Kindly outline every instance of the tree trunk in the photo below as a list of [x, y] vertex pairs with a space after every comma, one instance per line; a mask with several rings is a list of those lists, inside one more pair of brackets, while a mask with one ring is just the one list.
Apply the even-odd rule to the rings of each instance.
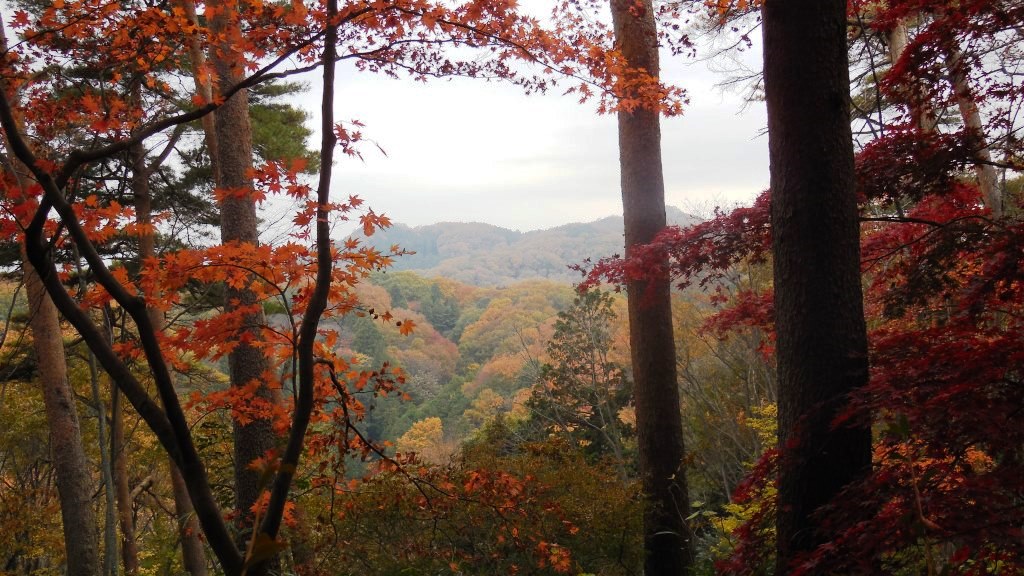
[[[92, 477], [83, 446], [74, 394], [68, 382], [66, 361], [60, 322], [57, 310], [35, 269], [29, 264], [22, 245], [23, 268], [30, 315], [29, 325], [31, 329], [49, 429], [50, 449], [52, 453], [61, 511], [66, 554], [67, 576], [93, 576], [101, 571], [98, 548], [97, 524], [91, 501]], [[27, 189], [30, 178], [29, 169], [11, 152], [9, 167], [21, 190]], [[8, 44], [4, 30], [0, 25], [0, 50], [7, 51]], [[7, 92], [8, 87], [5, 81], [0, 80], [0, 90]], [[10, 150], [6, 134], [3, 143]]]
[[[627, 284], [628, 310], [640, 471], [644, 496], [644, 573], [648, 576], [678, 576], [684, 574], [693, 561], [693, 544], [685, 519], [690, 513], [683, 461], [684, 453], [671, 307], [670, 282], [665, 278]], [[666, 225], [660, 138], [660, 111], [639, 107], [631, 112], [619, 111], [618, 118], [620, 161], [626, 252], [633, 246], [650, 242]], [[660, 72], [654, 16], [651, 1], [636, 3], [629, 0], [611, 0], [616, 42], [630, 68], [642, 69], [656, 79]]]
[[[927, 133], [935, 131], [937, 119], [933, 109], [928, 103], [924, 91], [917, 81], [910, 87], [909, 102], [911, 112], [918, 127], [922, 131]], [[891, 66], [895, 66], [905, 51], [908, 44], [908, 32], [905, 20], [901, 20], [890, 30], [886, 34], [886, 40]]]
[[1003, 215], [1002, 196], [996, 171], [992, 163], [992, 157], [984, 130], [984, 126], [974, 92], [969, 83], [963, 53], [955, 43], [955, 39], [951, 39], [946, 61], [951, 83], [956, 95], [957, 103], [964, 125], [964, 129], [973, 136], [976, 150], [974, 156], [974, 168], [982, 198], [994, 217], [999, 218]]
[[[92, 397], [95, 407], [98, 424], [98, 440], [100, 456], [101, 477], [104, 494], [104, 551], [102, 565], [103, 573], [112, 576], [118, 576], [118, 550], [116, 505], [114, 472], [110, 449], [112, 445], [107, 441], [108, 435], [106, 406], [100, 394], [99, 371], [95, 358], [90, 351], [88, 359]], [[79, 272], [83, 288], [85, 283], [85, 278], [80, 267]]]
[[[946, 53], [946, 66], [965, 130], [972, 134], [975, 139], [976, 146], [974, 170], [983, 201], [995, 217], [1001, 217], [1003, 213], [1002, 196], [995, 167], [992, 164], [992, 156], [984, 130], [984, 126], [974, 92], [969, 83], [962, 52], [955, 43], [956, 39], [949, 39], [950, 43]], [[921, 130], [925, 132], [931, 132], [935, 130], [936, 119], [934, 113], [923, 97], [917, 95], [924, 91], [918, 89], [916, 94], [911, 95], [912, 112]], [[907, 34], [906, 25], [902, 21], [887, 33], [887, 42], [889, 46], [890, 58], [893, 64], [897, 62], [907, 46]]]
[[183, 565], [186, 571], [193, 576], [204, 576], [208, 573], [206, 556], [203, 544], [200, 538], [200, 529], [187, 488], [184, 477], [174, 461], [169, 459], [168, 463], [180, 539], [182, 547], [182, 553]]
[[111, 450], [113, 461], [113, 472], [117, 503], [118, 517], [121, 530], [121, 555], [125, 574], [131, 576], [138, 573], [139, 566], [137, 544], [135, 534], [133, 507], [127, 469], [127, 456], [125, 448], [124, 419], [124, 409], [121, 402], [120, 390], [114, 385], [111, 392], [111, 411], [112, 415], [111, 436]]
[[91, 501], [93, 483], [87, 459], [83, 449], [79, 422], [74, 396], [66, 377], [66, 365], [61, 331], [57, 311], [34, 269], [25, 265], [25, 280], [31, 317], [30, 322], [47, 417], [61, 510], [66, 552], [67, 576], [94, 576], [100, 572], [98, 549], [97, 524]]
[[[193, 77], [196, 87], [196, 93], [204, 103], [212, 102], [213, 98], [211, 78], [205, 73], [207, 60], [200, 39], [197, 34], [191, 33], [188, 39], [189, 56], [191, 60]], [[204, 134], [204, 139], [211, 162], [215, 186], [219, 186], [217, 169], [218, 157], [215, 121], [216, 111], [202, 116], [201, 123]], [[198, 29], [200, 24], [198, 17], [194, 0], [173, 0], [172, 3], [176, 8], [180, 7], [190, 23]]]
[[[218, 186], [223, 189], [235, 191], [252, 189], [252, 182], [248, 174], [252, 167], [252, 137], [246, 90], [240, 90], [230, 97], [216, 112], [215, 125], [217, 156], [214, 166]], [[249, 468], [250, 463], [261, 457], [275, 445], [270, 418], [259, 418], [246, 425], [233, 423], [236, 508], [243, 525], [248, 525], [252, 509], [261, 491], [258, 482], [260, 473]], [[262, 340], [261, 327], [266, 323], [261, 309], [247, 316], [244, 331], [233, 337], [241, 341], [229, 356], [231, 386], [242, 387], [253, 381], [261, 381], [267, 368], [266, 358], [260, 348], [251, 343]], [[235, 242], [255, 246], [259, 244], [255, 203], [249, 194], [229, 194], [221, 205], [221, 239], [224, 244]], [[218, 92], [225, 93], [244, 77], [242, 65], [228, 44], [212, 48], [210, 59], [216, 74]], [[219, 7], [210, 25], [214, 31], [229, 37], [238, 30], [232, 2]], [[225, 287], [225, 311], [230, 311], [257, 303], [252, 290]], [[273, 393], [265, 386], [260, 386], [257, 393], [262, 400], [273, 401]], [[248, 539], [248, 530], [243, 530], [243, 539]]]
[[779, 399], [779, 446], [783, 448], [777, 507], [777, 575], [786, 574], [794, 556], [832, 538], [818, 530], [813, 513], [834, 498], [841, 489], [870, 470], [871, 437], [869, 428], [831, 428], [835, 415], [847, 405], [849, 394], [868, 382], [867, 346], [859, 270], [859, 235], [850, 116], [845, 0], [766, 0], [763, 11], [764, 69], [768, 119], [771, 174], [773, 253]]
[[[114, 467], [111, 454], [114, 445], [107, 440], [109, 435], [106, 407], [100, 392], [100, 374], [95, 355], [89, 349], [87, 356], [91, 394], [97, 419], [97, 440], [100, 457], [101, 484], [104, 495], [103, 551], [102, 570], [104, 575], [117, 576], [119, 572], [118, 566], [117, 509], [115, 490]], [[86, 293], [88, 281], [82, 267], [80, 254], [77, 247], [72, 247], [79, 280], [79, 291]]]

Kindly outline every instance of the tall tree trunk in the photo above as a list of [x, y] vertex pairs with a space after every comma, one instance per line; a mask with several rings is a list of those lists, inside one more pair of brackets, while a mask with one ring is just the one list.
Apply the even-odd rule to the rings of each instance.
[[[684, 452], [671, 307], [671, 288], [668, 278], [627, 284], [628, 310], [640, 470], [644, 500], [644, 573], [648, 576], [678, 576], [684, 574], [693, 561], [693, 544], [685, 519], [690, 513], [683, 460]], [[635, 245], [647, 243], [666, 226], [659, 111], [639, 106], [631, 112], [620, 111], [618, 115], [619, 148], [626, 251]], [[655, 20], [651, 1], [611, 0], [616, 42], [630, 68], [643, 70], [656, 79], [660, 73]]]
[[47, 417], [62, 517], [68, 576], [94, 576], [100, 572], [98, 549], [97, 524], [91, 501], [93, 485], [91, 472], [82, 444], [79, 421], [73, 392], [68, 384], [62, 336], [57, 311], [34, 269], [26, 264], [25, 278], [31, 317], [30, 322]]
[[[92, 476], [84, 450], [74, 394], [67, 380], [66, 361], [60, 322], [57, 310], [34, 268], [29, 265], [22, 245], [23, 267], [30, 314], [29, 325], [33, 334], [33, 346], [37, 360], [49, 430], [50, 448], [52, 453], [61, 510], [68, 576], [93, 576], [101, 570], [98, 549], [97, 524], [91, 501]], [[11, 152], [9, 168], [20, 189], [26, 190], [31, 178], [29, 170]], [[7, 51], [8, 44], [4, 30], [0, 25], [0, 50]], [[0, 80], [0, 90], [7, 92], [9, 88], [4, 80]], [[6, 135], [2, 143], [10, 150]]]
[[849, 394], [867, 383], [868, 371], [866, 333], [859, 271], [859, 230], [850, 117], [845, 0], [766, 0], [763, 11], [764, 71], [768, 118], [772, 204], [771, 208], [779, 398], [779, 445], [783, 448], [777, 510], [777, 574], [787, 574], [793, 557], [831, 538], [819, 530], [812, 514], [870, 469], [871, 437], [868, 427], [832, 429], [833, 417], [847, 404]]
[[[231, 194], [221, 203], [221, 239], [224, 244], [235, 242], [256, 246], [258, 242], [257, 216], [254, 199], [243, 192], [253, 187], [248, 173], [252, 167], [252, 135], [246, 90], [240, 90], [231, 96], [217, 111], [215, 117], [217, 157], [214, 163], [218, 186], [226, 190], [243, 191], [239, 194]], [[242, 522], [251, 517], [251, 510], [259, 495], [259, 472], [249, 468], [249, 464], [262, 456], [275, 445], [270, 418], [258, 418], [247, 424], [233, 422], [236, 509]], [[261, 309], [247, 316], [244, 332], [234, 336], [240, 341], [229, 356], [231, 386], [242, 387], [253, 381], [261, 381], [268, 366], [261, 348], [252, 344], [262, 339], [261, 328], [266, 322]], [[229, 41], [212, 48], [210, 58], [216, 75], [218, 93], [225, 93], [244, 77], [241, 63]], [[216, 15], [211, 19], [211, 30], [227, 39], [239, 34], [234, 2], [226, 2], [217, 7]], [[257, 300], [252, 290], [225, 287], [225, 311], [253, 305]], [[258, 395], [268, 401], [273, 401], [273, 393], [265, 386], [259, 386]]]
[[957, 103], [965, 129], [975, 138], [974, 168], [982, 198], [994, 217], [999, 218], [1003, 215], [1002, 196], [995, 168], [992, 164], [992, 157], [974, 92], [969, 83], [964, 55], [954, 39], [950, 39], [946, 62], [951, 84], [955, 92]]

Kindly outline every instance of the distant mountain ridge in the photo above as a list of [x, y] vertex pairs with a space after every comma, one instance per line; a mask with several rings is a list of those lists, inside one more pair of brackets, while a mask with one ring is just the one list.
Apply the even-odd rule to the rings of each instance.
[[[623, 221], [621, 216], [611, 216], [585, 223], [572, 223], [544, 230], [521, 232], [479, 222], [465, 223], [449, 222], [413, 227], [398, 223], [369, 237], [370, 244], [384, 251], [396, 244], [415, 253], [396, 260], [393, 270], [412, 270], [427, 276], [441, 276], [478, 286], [503, 286], [522, 280], [541, 278], [567, 283], [579, 280], [579, 275], [567, 266], [619, 253], [623, 251]], [[700, 220], [673, 207], [667, 207], [669, 225], [688, 225]], [[363, 237], [362, 232], [354, 232], [354, 236]]]

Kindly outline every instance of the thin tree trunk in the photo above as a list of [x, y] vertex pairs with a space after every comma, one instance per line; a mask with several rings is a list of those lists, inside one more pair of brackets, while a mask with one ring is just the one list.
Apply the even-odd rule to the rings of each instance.
[[[205, 576], [207, 572], [207, 564], [203, 545], [199, 537], [200, 531], [192, 503], [187, 490], [184, 479], [178, 467], [170, 457], [168, 463], [182, 552], [183, 564], [187, 572], [193, 576]], [[136, 219], [143, 231], [138, 237], [140, 264], [148, 259], [156, 257], [155, 242], [155, 233], [148, 230], [152, 222], [152, 199], [149, 178], [154, 168], [147, 165], [145, 148], [141, 142], [132, 146], [129, 151], [132, 167], [132, 189], [135, 201]], [[162, 312], [150, 306], [147, 310], [155, 332], [163, 332], [165, 324]], [[138, 92], [133, 95], [137, 102], [140, 96]]]
[[957, 103], [965, 128], [973, 137], [976, 149], [974, 156], [974, 168], [982, 198], [994, 217], [998, 218], [1003, 215], [1002, 196], [988, 141], [985, 134], [983, 123], [974, 92], [968, 81], [966, 66], [962, 52], [956, 44], [952, 44], [947, 53], [946, 63], [951, 83], [955, 92]]
[[[104, 490], [104, 509], [105, 513], [103, 573], [115, 576], [119, 573], [118, 561], [117, 520], [116, 511], [115, 484], [110, 450], [111, 446], [107, 440], [108, 436], [106, 406], [101, 397], [99, 386], [99, 373], [95, 357], [90, 351], [88, 359], [92, 397], [95, 404], [98, 423], [98, 441], [100, 452], [101, 477]], [[79, 272], [83, 286], [86, 278], [79, 267]], [[76, 263], [81, 261], [77, 258], [76, 252]]]
[[[206, 72], [207, 66], [207, 60], [199, 37], [194, 33], [189, 36], [188, 41], [189, 56], [192, 64], [192, 72], [197, 94], [204, 103], [213, 101], [212, 81]], [[219, 186], [219, 176], [217, 168], [218, 162], [218, 156], [215, 122], [216, 111], [202, 116], [201, 123], [204, 134], [204, 139], [211, 162], [215, 186]], [[180, 7], [190, 23], [198, 29], [200, 23], [198, 17], [194, 0], [173, 0], [172, 4], [176, 7]]]
[[850, 112], [845, 0], [766, 0], [763, 11], [764, 69], [768, 117], [772, 204], [771, 209], [779, 398], [779, 445], [783, 450], [779, 481], [777, 515], [777, 575], [788, 574], [790, 563], [797, 553], [811, 550], [833, 536], [821, 532], [812, 514], [870, 469], [871, 435], [868, 427], [831, 427], [836, 414], [847, 405], [849, 394], [867, 383], [867, 347], [860, 279], [858, 210], [856, 202]]
[[205, 576], [208, 572], [204, 546], [200, 538], [200, 528], [198, 524], [184, 478], [174, 461], [170, 459], [168, 463], [178, 525], [179, 535], [182, 547], [183, 566], [187, 572], [193, 576]]
[[139, 568], [137, 543], [135, 533], [133, 506], [128, 479], [127, 464], [127, 456], [125, 448], [124, 416], [120, 390], [114, 385], [111, 392], [111, 411], [112, 415], [111, 436], [111, 451], [113, 458], [113, 473], [117, 502], [118, 517], [121, 530], [121, 555], [125, 574], [130, 576], [136, 574]]
[[[217, 158], [214, 164], [218, 187], [243, 193], [228, 195], [221, 205], [221, 238], [224, 245], [236, 242], [254, 246], [259, 245], [255, 201], [245, 192], [253, 187], [248, 173], [252, 167], [252, 135], [246, 90], [240, 90], [231, 96], [217, 111], [215, 118]], [[257, 418], [246, 424], [233, 422], [236, 508], [242, 527], [243, 540], [249, 537], [248, 527], [252, 509], [260, 494], [259, 471], [250, 469], [249, 464], [273, 448], [275, 439], [270, 418]], [[261, 381], [267, 368], [267, 361], [260, 347], [252, 344], [262, 339], [261, 328], [266, 321], [260, 308], [245, 318], [245, 329], [234, 337], [240, 342], [229, 355], [230, 382], [233, 387], [243, 387], [254, 381]], [[233, 54], [231, 45], [214, 46], [209, 56], [217, 78], [217, 90], [223, 94], [243, 78], [242, 63]], [[227, 38], [239, 32], [234, 3], [221, 4], [211, 22], [211, 29]], [[258, 303], [254, 293], [248, 288], [225, 287], [225, 311], [229, 312]], [[257, 394], [263, 400], [273, 403], [273, 393], [264, 385], [260, 385]]]
[[[683, 460], [684, 452], [671, 307], [670, 282], [666, 278], [644, 282], [632, 282], [627, 285], [631, 356], [633, 372], [640, 472], [644, 497], [644, 573], [648, 576], [681, 576], [693, 563], [693, 544], [685, 519], [690, 513]], [[659, 111], [640, 107], [631, 112], [619, 111], [618, 126], [626, 253], [633, 246], [650, 242], [666, 225]], [[657, 79], [660, 72], [654, 16], [650, 0], [639, 3], [628, 0], [611, 0], [616, 42], [630, 68], [641, 69]]]
[[[935, 130], [937, 119], [931, 106], [928, 105], [927, 99], [921, 86], [916, 82], [910, 87], [909, 102], [911, 112], [918, 127], [922, 131], [927, 133]], [[891, 65], [895, 66], [905, 51], [908, 44], [908, 32], [905, 20], [902, 20], [886, 33], [886, 39]]]
[[[95, 356], [89, 349], [88, 354], [88, 363], [91, 392], [96, 414], [101, 476], [104, 495], [104, 551], [102, 564], [103, 574], [113, 576], [118, 574], [117, 504], [115, 494], [114, 465], [111, 457], [113, 445], [108, 442], [108, 438], [106, 406], [101, 397], [99, 384], [100, 376]], [[81, 258], [77, 249], [73, 247], [79, 282], [80, 292], [85, 293], [88, 282], [81, 266]]]
[[[996, 170], [992, 163], [992, 156], [984, 130], [984, 124], [976, 100], [975, 94], [968, 81], [966, 66], [961, 50], [955, 45], [955, 39], [950, 39], [952, 43], [946, 54], [946, 65], [950, 81], [956, 97], [958, 108], [966, 130], [974, 136], [976, 147], [974, 169], [983, 201], [995, 217], [1001, 217], [1003, 213], [1002, 196]], [[935, 130], [936, 119], [933, 111], [921, 94], [923, 90], [915, 88], [916, 93], [911, 95], [912, 112], [921, 130], [925, 132], [931, 132]], [[907, 47], [907, 31], [905, 23], [901, 22], [887, 33], [887, 42], [889, 46], [890, 58], [894, 65], [899, 59]]]

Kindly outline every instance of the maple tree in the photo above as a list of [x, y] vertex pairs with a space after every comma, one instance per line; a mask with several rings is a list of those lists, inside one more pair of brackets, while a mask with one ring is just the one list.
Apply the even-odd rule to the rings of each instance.
[[[341, 60], [354, 59], [360, 69], [394, 75], [404, 71], [418, 78], [448, 75], [504, 77], [532, 92], [550, 86], [553, 75], [521, 73], [509, 61], [526, 60], [574, 80], [583, 93], [596, 86], [603, 101], [616, 100], [613, 89], [601, 86], [613, 64], [600, 55], [604, 36], [563, 29], [548, 32], [508, 3], [445, 5], [420, 2], [321, 4], [243, 2], [203, 6], [203, 15], [188, 1], [165, 6], [85, 0], [14, 11], [12, 22], [22, 40], [4, 54], [5, 89], [0, 102], [0, 117], [10, 154], [26, 165], [34, 181], [20, 197], [8, 185], [5, 235], [23, 241], [30, 265], [37, 270], [55, 304], [179, 468], [203, 533], [225, 573], [261, 571], [281, 545], [277, 542], [302, 454], [318, 445], [306, 436], [311, 421], [333, 420], [348, 447], [361, 445], [347, 434], [365, 407], [349, 391], [369, 386], [384, 392], [402, 377], [387, 369], [357, 372], [331, 349], [337, 335], [319, 328], [322, 315], [342, 315], [358, 307], [351, 290], [361, 277], [388, 264], [388, 256], [352, 241], [339, 248], [330, 242], [331, 223], [345, 220], [362, 204], [356, 197], [340, 203], [329, 198], [334, 147], [356, 157], [362, 134], [333, 120], [334, 67]], [[201, 119], [214, 168], [215, 195], [226, 223], [235, 219], [233, 206], [253, 222], [253, 206], [269, 194], [284, 193], [302, 201], [291, 240], [279, 245], [260, 245], [251, 226], [237, 234], [225, 226], [223, 243], [156, 254], [150, 242], [163, 217], [147, 204], [144, 142], [162, 138], [169, 155], [184, 123]], [[258, 84], [320, 68], [324, 74], [318, 183], [314, 188], [301, 182], [302, 163], [270, 161], [254, 168], [246, 134], [246, 90]], [[234, 375], [232, 388], [193, 400], [192, 406], [231, 410], [235, 425], [262, 427], [255, 445], [239, 437], [236, 461], [236, 517], [253, 516], [254, 536], [236, 541], [214, 494], [175, 386], [176, 374], [187, 374], [195, 361], [225, 358], [251, 371]], [[135, 211], [108, 195], [117, 178], [87, 176], [89, 171], [126, 153], [133, 166]], [[226, 303], [213, 317], [192, 319], [186, 289], [197, 284], [226, 286]], [[132, 337], [111, 343], [90, 311], [114, 305], [130, 317]], [[107, 245], [123, 235], [139, 239], [143, 263], [136, 271], [106, 257]], [[72, 247], [96, 284], [70, 290], [64, 280]], [[269, 327], [261, 317], [264, 302], [275, 299], [289, 312], [287, 331]], [[182, 98], [171, 86], [188, 70], [196, 83], [196, 95]], [[485, 58], [449, 56], [447, 45], [488, 48]], [[359, 217], [367, 235], [389, 221], [370, 210]], [[327, 414], [322, 407], [335, 403], [348, 407], [344, 424], [338, 411]], [[652, 90], [650, 99], [670, 99], [664, 91]], [[261, 496], [260, 475], [272, 479]], [[416, 322], [405, 320], [401, 332], [411, 332]], [[147, 380], [156, 388], [157, 398], [146, 392]], [[390, 321], [390, 311], [372, 315]], [[635, 86], [653, 85], [641, 76]], [[267, 442], [269, 430], [281, 439]]]

